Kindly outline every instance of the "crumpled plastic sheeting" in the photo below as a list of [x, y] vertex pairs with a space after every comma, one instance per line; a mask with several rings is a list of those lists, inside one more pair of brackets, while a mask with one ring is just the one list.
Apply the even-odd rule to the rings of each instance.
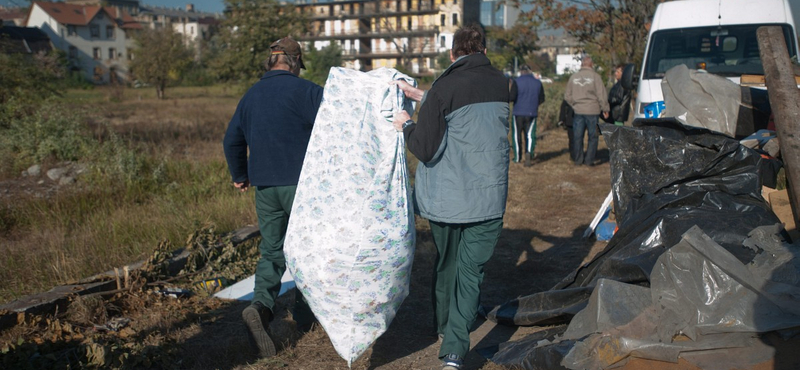
[[639, 128], [601, 124], [604, 137], [609, 147], [613, 196], [619, 229], [603, 251], [597, 254], [593, 260], [573, 271], [551, 290], [515, 299], [491, 310], [487, 318], [500, 323], [519, 325], [549, 325], [568, 322], [583, 307], [597, 281], [602, 278], [634, 284], [649, 285], [650, 273], [658, 258], [665, 250], [679, 242], [683, 233], [697, 225], [716, 242], [742, 262], [749, 263], [756, 254], [756, 250], [742, 247], [742, 242], [750, 231], [761, 225], [773, 225], [780, 222], [761, 196], [761, 185], [758, 173], [760, 155], [751, 149], [742, 146], [735, 140], [709, 130], [685, 126], [672, 119], [638, 120]]
[[[660, 340], [666, 342], [678, 334], [683, 334], [695, 341], [699, 335], [738, 332], [752, 333], [766, 332], [800, 326], [800, 286], [795, 282], [772, 281], [772, 272], [781, 266], [781, 262], [790, 259], [797, 260], [790, 249], [763, 251], [759, 265], [751, 264], [745, 265], [695, 227], [686, 233], [683, 240], [660, 257], [651, 276], [651, 293], [660, 319], [658, 330]], [[760, 244], [758, 238], [765, 235], [755, 235], [755, 244]]]
[[[681, 241], [662, 255], [653, 271], [650, 288], [601, 279], [592, 294], [586, 309], [576, 314], [563, 334], [546, 341], [541, 340], [541, 336], [502, 346], [492, 359], [508, 366], [519, 366], [525, 369], [607, 369], [623, 365], [630, 356], [676, 363], [679, 356], [701, 368], [711, 370], [750, 367], [770, 359], [775, 352], [755, 335], [779, 329], [800, 327], [800, 285], [795, 274], [780, 272], [788, 266], [793, 269], [797, 263], [797, 245], [791, 246], [782, 241], [780, 225], [757, 227], [742, 244], [759, 248], [759, 254], [752, 263], [744, 265], [695, 226], [685, 233]], [[720, 352], [716, 350], [736, 348], [733, 352]]]
[[394, 114], [402, 109], [413, 114], [414, 106], [391, 81], [401, 79], [415, 86], [415, 80], [395, 70], [382, 68], [366, 73], [344, 68], [331, 68], [300, 176], [284, 246], [288, 269], [316, 317], [324, 328], [339, 355], [351, 365], [387, 329], [408, 292], [415, 242], [414, 218], [409, 188], [403, 135], [393, 128], [391, 122]]
[[690, 126], [702, 127], [734, 137], [736, 133], [737, 119], [742, 98], [740, 86], [726, 78], [705, 72], [701, 70], [689, 70], [686, 65], [681, 64], [666, 71], [661, 83], [665, 106], [664, 117], [677, 117]]

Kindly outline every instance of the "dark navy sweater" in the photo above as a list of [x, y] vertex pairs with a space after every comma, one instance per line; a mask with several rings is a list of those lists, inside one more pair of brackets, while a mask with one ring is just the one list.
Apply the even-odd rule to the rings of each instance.
[[224, 151], [233, 182], [243, 182], [249, 179], [251, 186], [284, 186], [297, 184], [314, 122], [322, 100], [323, 90], [320, 86], [298, 77], [287, 71], [278, 70], [265, 73], [259, 81], [249, 89], [241, 99], [229, 124], [223, 141]]
[[538, 106], [543, 103], [545, 99], [545, 95], [542, 83], [531, 74], [524, 74], [516, 79], [516, 83], [518, 91], [518, 95], [513, 108], [513, 115], [519, 116], [538, 117]]

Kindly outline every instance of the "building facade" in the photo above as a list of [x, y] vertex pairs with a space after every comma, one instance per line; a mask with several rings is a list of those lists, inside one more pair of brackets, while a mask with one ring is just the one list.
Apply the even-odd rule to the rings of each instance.
[[297, 39], [321, 49], [335, 42], [343, 50], [344, 67], [366, 71], [382, 67], [394, 68], [401, 67], [414, 75], [432, 75], [437, 68], [436, 59], [441, 53], [449, 50], [455, 30], [464, 22], [479, 22], [479, 0], [360, 0], [304, 2], [299, 0], [291, 4], [310, 19], [309, 32]]
[[550, 60], [556, 61], [556, 75], [561, 75], [567, 73], [573, 73], [580, 69], [580, 55], [583, 50], [582, 45], [575, 39], [562, 32], [558, 33], [552, 33], [540, 36], [537, 44], [539, 47], [538, 54], [547, 54]]
[[514, 26], [521, 12], [520, 9], [502, 0], [482, 0], [480, 4], [481, 9], [480, 10], [481, 23], [487, 27], [501, 27], [508, 30]]
[[27, 19], [27, 26], [39, 28], [48, 35], [54, 47], [65, 52], [73, 69], [80, 70], [87, 79], [99, 84], [127, 82], [128, 77], [128, 60], [132, 57], [131, 51], [135, 44], [131, 34], [142, 28], [129, 14], [118, 8], [62, 3], [40, 2], [32, 2]]

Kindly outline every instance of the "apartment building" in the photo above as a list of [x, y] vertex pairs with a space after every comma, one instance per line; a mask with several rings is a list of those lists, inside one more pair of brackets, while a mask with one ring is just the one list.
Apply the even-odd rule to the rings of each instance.
[[345, 67], [366, 71], [382, 67], [392, 68], [400, 66], [416, 75], [431, 75], [437, 67], [436, 60], [440, 53], [448, 51], [451, 45], [454, 32], [463, 22], [479, 22], [480, 0], [355, 0], [307, 2], [297, 0], [291, 3], [311, 20], [309, 32], [297, 38], [319, 49], [336, 42], [342, 49]]
[[131, 34], [142, 28], [129, 14], [120, 8], [82, 5], [59, 2], [41, 2], [37, 1], [32, 3], [27, 18], [27, 26], [39, 28], [48, 35], [54, 47], [66, 52], [72, 66], [81, 70], [87, 79], [99, 84], [121, 82], [127, 81], [128, 61], [131, 56], [130, 51], [134, 46]]

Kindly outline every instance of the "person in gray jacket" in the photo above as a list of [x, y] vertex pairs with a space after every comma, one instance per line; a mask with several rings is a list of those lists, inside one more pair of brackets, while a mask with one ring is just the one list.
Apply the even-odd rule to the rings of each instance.
[[[604, 118], [608, 117], [609, 107], [606, 90], [603, 84], [601, 76], [594, 71], [591, 56], [584, 56], [579, 71], [571, 76], [567, 84], [565, 94], [565, 100], [574, 109], [572, 147], [573, 153], [572, 157], [576, 165], [584, 164], [593, 167], [598, 144], [598, 118], [601, 112]], [[585, 132], [589, 134], [586, 152], [583, 151], [583, 140]]]
[[508, 187], [509, 149], [509, 102], [516, 99], [516, 86], [490, 63], [486, 56], [485, 35], [480, 25], [467, 25], [456, 31], [450, 56], [453, 63], [434, 83], [427, 93], [404, 82], [395, 82], [409, 98], [422, 102], [416, 124], [404, 110], [395, 115], [393, 123], [396, 129], [403, 132], [409, 150], [420, 160], [415, 177], [415, 199], [418, 213], [429, 220], [437, 254], [433, 276], [434, 326], [442, 340], [439, 356], [444, 361], [442, 369], [461, 369], [464, 358], [469, 349], [469, 331], [477, 317], [481, 283], [484, 276], [484, 266], [490, 258], [502, 230]]

